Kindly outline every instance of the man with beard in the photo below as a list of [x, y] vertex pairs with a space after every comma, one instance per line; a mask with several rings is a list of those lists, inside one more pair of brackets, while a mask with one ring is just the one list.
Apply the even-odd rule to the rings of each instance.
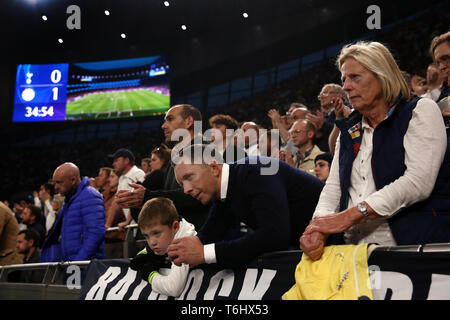
[[[17, 239], [17, 248], [18, 252], [24, 255], [23, 264], [31, 263], [39, 263], [41, 258], [41, 252], [38, 246], [40, 240], [40, 236], [36, 230], [32, 229], [27, 229], [19, 232]], [[32, 270], [28, 271], [22, 270], [20, 272], [20, 282], [31, 283], [38, 283], [42, 282], [44, 274], [44, 270]]]

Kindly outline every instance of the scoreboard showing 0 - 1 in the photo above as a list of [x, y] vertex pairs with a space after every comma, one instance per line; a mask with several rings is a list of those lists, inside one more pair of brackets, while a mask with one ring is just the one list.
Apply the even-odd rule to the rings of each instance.
[[68, 76], [68, 64], [33, 65], [27, 64], [25, 65], [19, 65], [17, 69], [13, 118], [13, 122], [50, 121], [58, 121], [65, 120], [65, 116]]
[[90, 62], [46, 64], [22, 64], [17, 66], [14, 100], [13, 122], [34, 122], [76, 120], [97, 120], [146, 116], [161, 116], [170, 108], [169, 67], [164, 56], [152, 56], [139, 58]]

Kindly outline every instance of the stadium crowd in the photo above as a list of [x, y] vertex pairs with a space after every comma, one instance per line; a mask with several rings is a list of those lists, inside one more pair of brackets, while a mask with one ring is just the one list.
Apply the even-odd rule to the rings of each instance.
[[[5, 174], [2, 186], [14, 186], [19, 181], [34, 185], [34, 193], [4, 200], [0, 205], [0, 265], [50, 261], [85, 260], [93, 258], [121, 258], [122, 251], [113, 250], [111, 244], [124, 242], [127, 224], [139, 223], [140, 231], [134, 237], [148, 240], [145, 255], [153, 251], [147, 225], [139, 221], [141, 209], [149, 200], [165, 198], [170, 199], [179, 215], [194, 227], [182, 239], [175, 235], [180, 229], [181, 218], [170, 224], [173, 244], [166, 244], [165, 250], [177, 266], [185, 264], [217, 263], [224, 266], [234, 263], [238, 264], [266, 251], [300, 248], [313, 259], [319, 259], [325, 243], [343, 243], [342, 238], [327, 236], [341, 234], [354, 225], [341, 222], [340, 212], [362, 213], [356, 222], [376, 220], [386, 206], [364, 199], [393, 181], [389, 181], [360, 197], [353, 196], [354, 173], [345, 171], [344, 163], [351, 168], [350, 157], [367, 156], [363, 141], [354, 143], [362, 134], [353, 122], [347, 126], [341, 123], [352, 120], [360, 113], [367, 119], [371, 119], [358, 104], [349, 81], [355, 81], [357, 72], [350, 68], [349, 59], [368, 70], [357, 54], [343, 57], [344, 47], [337, 65], [331, 60], [308, 70], [263, 92], [203, 115], [195, 106], [185, 104], [172, 106], [165, 116], [161, 129], [154, 132], [109, 140], [96, 140], [82, 146], [56, 146], [40, 150], [38, 159], [33, 149], [7, 154], [1, 170], [16, 175]], [[423, 101], [419, 108], [437, 109], [440, 119], [433, 125], [447, 135], [439, 154], [434, 160], [431, 190], [445, 171], [440, 165], [449, 165], [443, 157], [449, 140], [450, 33], [446, 24], [433, 24], [435, 29], [426, 34], [431, 17], [427, 15], [413, 27], [400, 26], [376, 37], [380, 42], [389, 44], [389, 48], [400, 64], [401, 77], [395, 81], [407, 85], [407, 93], [402, 91], [403, 98], [394, 95], [381, 121], [391, 116], [392, 106], [418, 104]], [[252, 170], [243, 169], [235, 162], [260, 167], [261, 163], [248, 163], [254, 156], [270, 158], [280, 165], [274, 181], [252, 176]], [[193, 170], [184, 154], [193, 145], [211, 146], [215, 161], [203, 163], [209, 169]], [[398, 225], [409, 223], [397, 218], [389, 238], [388, 244], [412, 244], [397, 235]], [[379, 231], [376, 238], [347, 234], [346, 243], [365, 241], [384, 243]], [[391, 158], [399, 164], [389, 173], [403, 177], [406, 147], [402, 159]], [[146, 270], [145, 279], [150, 281], [156, 276], [148, 266], [136, 264], [137, 269]], [[201, 258], [184, 255], [186, 248], [202, 249]], [[195, 132], [194, 121], [201, 121], [204, 128], [211, 128], [217, 131]], [[21, 274], [21, 281], [38, 282], [36, 274]], [[229, 221], [220, 213], [232, 210], [239, 221]], [[188, 135], [179, 140], [174, 138], [175, 129], [185, 129]], [[335, 192], [345, 194], [344, 183], [350, 190], [347, 198], [333, 199]], [[246, 239], [236, 244], [244, 250], [237, 255], [235, 244], [226, 243], [232, 239]], [[349, 154], [345, 148], [344, 133], [353, 144]], [[394, 212], [409, 206], [409, 202], [390, 207]], [[402, 139], [393, 139], [392, 149], [404, 144]], [[269, 224], [281, 224], [276, 236]], [[287, 212], [285, 217], [269, 215], [276, 211]], [[349, 204], [348, 197], [360, 198], [361, 202]], [[431, 197], [431, 191], [421, 194], [421, 201]], [[444, 230], [439, 240], [446, 240], [450, 230]], [[425, 144], [430, 137], [424, 134], [418, 141]], [[173, 154], [182, 155], [179, 164], [174, 161]], [[230, 196], [234, 189], [246, 197]], [[229, 176], [229, 192], [222, 190]], [[442, 212], [447, 220], [449, 210], [444, 205]], [[265, 239], [273, 236], [271, 245], [265, 246]], [[403, 126], [405, 138], [408, 125], [396, 120]], [[418, 219], [413, 228], [420, 228], [422, 220]], [[369, 48], [374, 42], [367, 42], [360, 47]], [[386, 232], [386, 223], [376, 225]], [[300, 211], [303, 215], [300, 220], [294, 216]], [[384, 178], [381, 168], [376, 177]], [[252, 250], [256, 240], [260, 248]], [[295, 191], [302, 202], [295, 201]], [[117, 227], [113, 232], [107, 231], [110, 227]], [[207, 245], [216, 242], [215, 249]], [[220, 238], [213, 233], [219, 229]], [[339, 226], [332, 229], [330, 222]], [[280, 230], [286, 231], [287, 240]], [[309, 188], [304, 190], [299, 182]], [[359, 231], [369, 233], [367, 228]], [[365, 180], [364, 173], [358, 173]]]

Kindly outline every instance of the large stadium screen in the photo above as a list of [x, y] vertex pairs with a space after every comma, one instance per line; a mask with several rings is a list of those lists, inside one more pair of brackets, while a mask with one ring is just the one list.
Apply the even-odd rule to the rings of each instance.
[[17, 67], [13, 117], [13, 122], [28, 122], [51, 121], [109, 119], [160, 115], [165, 113], [170, 107], [170, 94], [169, 67], [166, 60], [163, 56], [153, 56], [140, 58], [80, 63], [36, 64], [22, 64]]

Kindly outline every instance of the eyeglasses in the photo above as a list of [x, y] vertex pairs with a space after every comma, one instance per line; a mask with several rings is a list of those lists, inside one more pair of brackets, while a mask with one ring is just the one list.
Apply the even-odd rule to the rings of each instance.
[[317, 97], [319, 101], [321, 98], [322, 97], [326, 97], [331, 94], [336, 94], [339, 92], [323, 92], [325, 93], [320, 93]]

